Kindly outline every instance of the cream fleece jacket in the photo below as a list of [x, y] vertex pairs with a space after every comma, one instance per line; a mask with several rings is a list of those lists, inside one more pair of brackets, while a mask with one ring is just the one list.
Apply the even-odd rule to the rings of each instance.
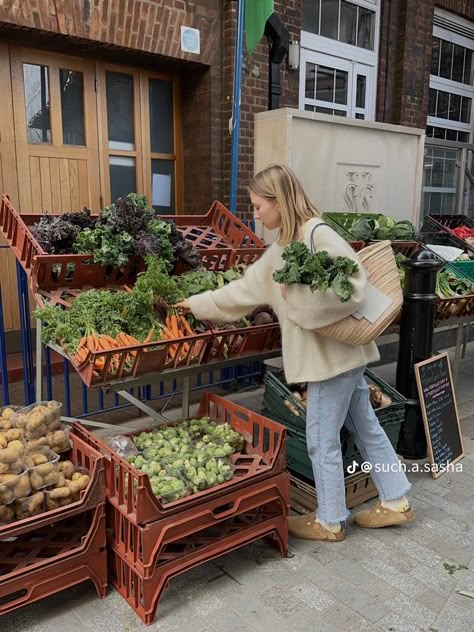
[[[287, 381], [293, 383], [325, 380], [380, 359], [375, 343], [361, 346], [348, 345], [318, 334], [316, 329], [335, 323], [355, 312], [362, 302], [367, 279], [356, 254], [344, 240], [330, 227], [322, 226], [315, 231], [313, 241], [316, 250], [325, 250], [332, 256], [345, 256], [353, 259], [360, 265], [360, 270], [350, 278], [353, 288], [353, 296], [343, 304], [331, 288], [324, 293], [317, 291], [312, 293], [307, 285], [297, 284], [287, 286], [286, 300], [282, 297], [279, 284], [273, 280], [272, 275], [274, 271], [283, 267], [284, 263], [282, 257], [283, 247], [274, 242], [259, 260], [247, 268], [243, 277], [215, 291], [208, 291], [189, 298], [191, 310], [197, 319], [220, 321], [238, 320], [252, 312], [258, 305], [269, 304], [277, 315], [282, 333], [282, 346], [283, 364]], [[304, 241], [309, 247], [312, 228], [323, 221], [317, 217], [306, 222], [304, 229]]]

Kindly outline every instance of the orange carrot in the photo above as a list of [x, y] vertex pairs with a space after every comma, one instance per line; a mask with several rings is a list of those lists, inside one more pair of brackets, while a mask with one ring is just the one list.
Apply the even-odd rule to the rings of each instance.
[[184, 331], [188, 333], [189, 335], [193, 336], [196, 334], [195, 333], [186, 319], [182, 314], [180, 317], [180, 321], [182, 322]]
[[151, 328], [147, 336], [143, 342], [146, 343], [150, 342], [153, 336], [154, 332], [154, 328]]
[[170, 325], [169, 327], [171, 330], [175, 335], [175, 337], [179, 337], [179, 333], [178, 320], [176, 315], [172, 314], [171, 314], [169, 318], [170, 318]]

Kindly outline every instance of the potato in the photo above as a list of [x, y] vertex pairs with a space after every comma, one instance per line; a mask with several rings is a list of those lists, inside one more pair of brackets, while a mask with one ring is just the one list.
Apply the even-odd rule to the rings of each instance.
[[1, 418], [0, 421], [0, 430], [9, 430], [13, 427], [12, 422], [8, 419]]
[[82, 474], [75, 479], [70, 481], [66, 481], [66, 485], [68, 486], [71, 491], [72, 495], [78, 495], [80, 491], [84, 490], [87, 486], [89, 482], [89, 476]]
[[65, 487], [66, 485], [66, 479], [63, 473], [59, 473], [59, 477], [57, 482], [56, 484], [56, 488]]
[[35, 466], [39, 466], [40, 465], [49, 463], [48, 456], [40, 452], [36, 452], [31, 455]]
[[4, 419], [9, 420], [14, 413], [13, 409], [9, 408], [5, 408], [2, 412], [2, 415], [1, 415]]
[[8, 447], [8, 441], [5, 434], [1, 433], [3, 434], [0, 434], [0, 449], [4, 449]]
[[0, 463], [11, 463], [15, 462], [18, 458], [18, 451], [14, 449], [7, 448], [5, 449], [0, 450]]
[[28, 416], [23, 413], [19, 413], [15, 415], [14, 419], [15, 427], [18, 428], [25, 428], [28, 421]]
[[64, 474], [64, 475], [66, 479], [71, 479], [75, 471], [75, 467], [73, 463], [69, 460], [67, 460], [59, 462], [59, 471]]
[[15, 517], [15, 515], [13, 509], [9, 506], [7, 506], [0, 504], [0, 524], [3, 523], [5, 524], [13, 521]]
[[18, 440], [13, 440], [9, 442], [8, 447], [9, 449], [13, 449], [17, 451], [20, 454], [22, 454], [25, 448], [24, 443]]
[[45, 436], [37, 439], [32, 439], [28, 441], [27, 442], [27, 447], [30, 449], [34, 449], [47, 446], [48, 442], [46, 437]]
[[23, 437], [23, 433], [22, 429], [14, 428], [12, 428], [6, 432], [6, 437], [9, 442], [14, 441], [21, 441]]
[[67, 435], [64, 430], [58, 430], [47, 433], [46, 437], [48, 445], [54, 452], [59, 453], [66, 451], [70, 448], [70, 443]]
[[31, 517], [43, 512], [44, 510], [44, 494], [41, 492], [37, 492], [29, 497], [18, 500], [14, 503], [15, 509], [15, 513], [18, 520], [23, 519]]
[[12, 473], [6, 473], [8, 474], [4, 474], [0, 475], [0, 484], [2, 484], [17, 478], [17, 475]]
[[5, 504], [9, 504], [18, 498], [26, 496], [30, 493], [30, 488], [28, 474], [16, 475], [5, 474], [1, 476], [0, 485], [0, 503]]
[[31, 489], [30, 483], [28, 475], [22, 475], [18, 477], [18, 480], [14, 488], [14, 494], [15, 498], [22, 498], [26, 497], [30, 493]]
[[72, 494], [70, 488], [66, 486], [62, 486], [64, 487], [59, 487], [48, 492], [50, 498], [54, 500], [63, 499], [71, 496]]

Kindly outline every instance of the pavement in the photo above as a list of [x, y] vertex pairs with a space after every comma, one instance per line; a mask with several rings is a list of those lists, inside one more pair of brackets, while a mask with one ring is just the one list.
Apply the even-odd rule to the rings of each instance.
[[[98, 598], [92, 586], [87, 583], [69, 589], [0, 618], [0, 632], [129, 632], [143, 630], [170, 632], [234, 632], [247, 630], [269, 632], [474, 632], [474, 344], [470, 344], [461, 364], [457, 387], [457, 399], [464, 439], [465, 456], [462, 462], [462, 472], [447, 472], [434, 481], [428, 473], [408, 473], [413, 486], [408, 498], [417, 510], [417, 520], [402, 527], [365, 531], [349, 522], [346, 540], [336, 543], [319, 543], [290, 539], [290, 553], [285, 560], [266, 541], [259, 541], [180, 575], [173, 580], [159, 605], [156, 622], [147, 628], [112, 587], [104, 601]], [[232, 394], [232, 398], [251, 408], [259, 409], [263, 393], [261, 389], [251, 392]], [[375, 368], [377, 374], [393, 384], [395, 367], [388, 365]], [[142, 417], [137, 423], [147, 425]], [[180, 413], [172, 410], [170, 417]]]

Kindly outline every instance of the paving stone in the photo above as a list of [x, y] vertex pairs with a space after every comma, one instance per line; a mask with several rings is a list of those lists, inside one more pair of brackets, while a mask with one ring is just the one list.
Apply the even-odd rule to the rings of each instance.
[[357, 586], [374, 578], [374, 577], [370, 572], [366, 571], [360, 567], [360, 564], [347, 560], [338, 560], [328, 565], [328, 569], [329, 569], [339, 575], [347, 581]]
[[414, 609], [412, 598], [405, 595], [400, 595], [385, 602], [385, 605], [389, 607], [392, 611], [406, 617], [408, 613], [410, 619], [414, 624], [423, 629], [429, 628], [435, 619], [437, 614], [420, 603]]
[[472, 552], [465, 549], [450, 542], [447, 542], [446, 539], [435, 538], [425, 544], [426, 546], [439, 554], [445, 559], [447, 558], [451, 560], [455, 563], [468, 566], [471, 561], [474, 560], [474, 556]]
[[337, 592], [341, 583], [341, 579], [340, 575], [333, 573], [330, 569], [319, 564], [312, 564], [300, 570], [301, 575], [308, 579], [322, 589], [336, 596], [337, 598]]
[[375, 558], [361, 562], [362, 566], [367, 570], [405, 594], [415, 596], [424, 591], [424, 585], [406, 573], [402, 573], [393, 567], [390, 562]]
[[459, 594], [455, 592], [451, 596], [449, 601], [451, 605], [459, 607], [471, 611], [471, 616], [474, 622], [474, 599], [467, 596]]
[[393, 598], [400, 593], [395, 587], [390, 585], [378, 577], [372, 576], [371, 580], [360, 585], [359, 588], [379, 602], [384, 602], [389, 599]]
[[377, 622], [378, 629], [384, 632], [426, 632], [428, 628], [421, 628], [414, 624], [409, 615], [403, 616], [397, 613], [389, 613], [384, 618]]
[[454, 491], [449, 493], [444, 497], [449, 501], [459, 505], [464, 505], [468, 503], [471, 503], [471, 499], [465, 495], [457, 491]]
[[440, 632], [471, 632], [473, 629], [473, 618], [472, 611], [463, 609], [456, 605], [449, 604], [440, 614], [432, 625], [431, 627]]
[[[410, 576], [412, 580], [416, 580], [419, 586], [432, 588], [443, 595], [447, 597], [452, 593], [456, 585], [456, 580], [449, 576], [446, 570], [439, 566], [435, 568], [420, 567], [411, 572]], [[420, 590], [417, 594], [420, 594]]]
[[295, 615], [301, 607], [305, 604], [300, 600], [294, 594], [290, 592], [284, 587], [274, 586], [273, 588], [265, 590], [260, 596], [260, 600], [275, 611], [280, 617], [289, 617]]
[[380, 603], [362, 591], [347, 582], [342, 582], [337, 595], [338, 600], [342, 602], [370, 622], [374, 623], [386, 615], [388, 610], [386, 603]]
[[326, 592], [322, 590], [312, 583], [301, 583], [294, 587], [291, 592], [295, 595], [296, 598], [304, 603], [308, 607], [315, 610], [322, 611], [335, 604], [335, 600]]
[[[363, 624], [366, 619], [356, 613], [351, 609], [340, 603], [336, 603], [335, 605], [327, 609], [322, 613], [320, 615], [320, 619], [329, 625], [335, 626], [335, 630], [339, 632], [345, 632], [353, 626], [359, 626]], [[322, 630], [331, 629], [322, 627]], [[301, 632], [302, 628], [300, 628], [300, 632]]]
[[429, 548], [413, 541], [405, 537], [400, 537], [396, 545], [398, 550], [423, 564], [427, 566], [436, 566], [441, 561], [442, 557]]
[[308, 554], [308, 556], [315, 559], [319, 563], [326, 566], [332, 562], [338, 560], [344, 559], [344, 556], [338, 551], [336, 546], [330, 546], [326, 543], [321, 543], [311, 550]]
[[422, 604], [434, 612], [439, 613], [447, 603], [448, 597], [445, 596], [432, 589], [428, 589], [416, 597], [416, 601]]

